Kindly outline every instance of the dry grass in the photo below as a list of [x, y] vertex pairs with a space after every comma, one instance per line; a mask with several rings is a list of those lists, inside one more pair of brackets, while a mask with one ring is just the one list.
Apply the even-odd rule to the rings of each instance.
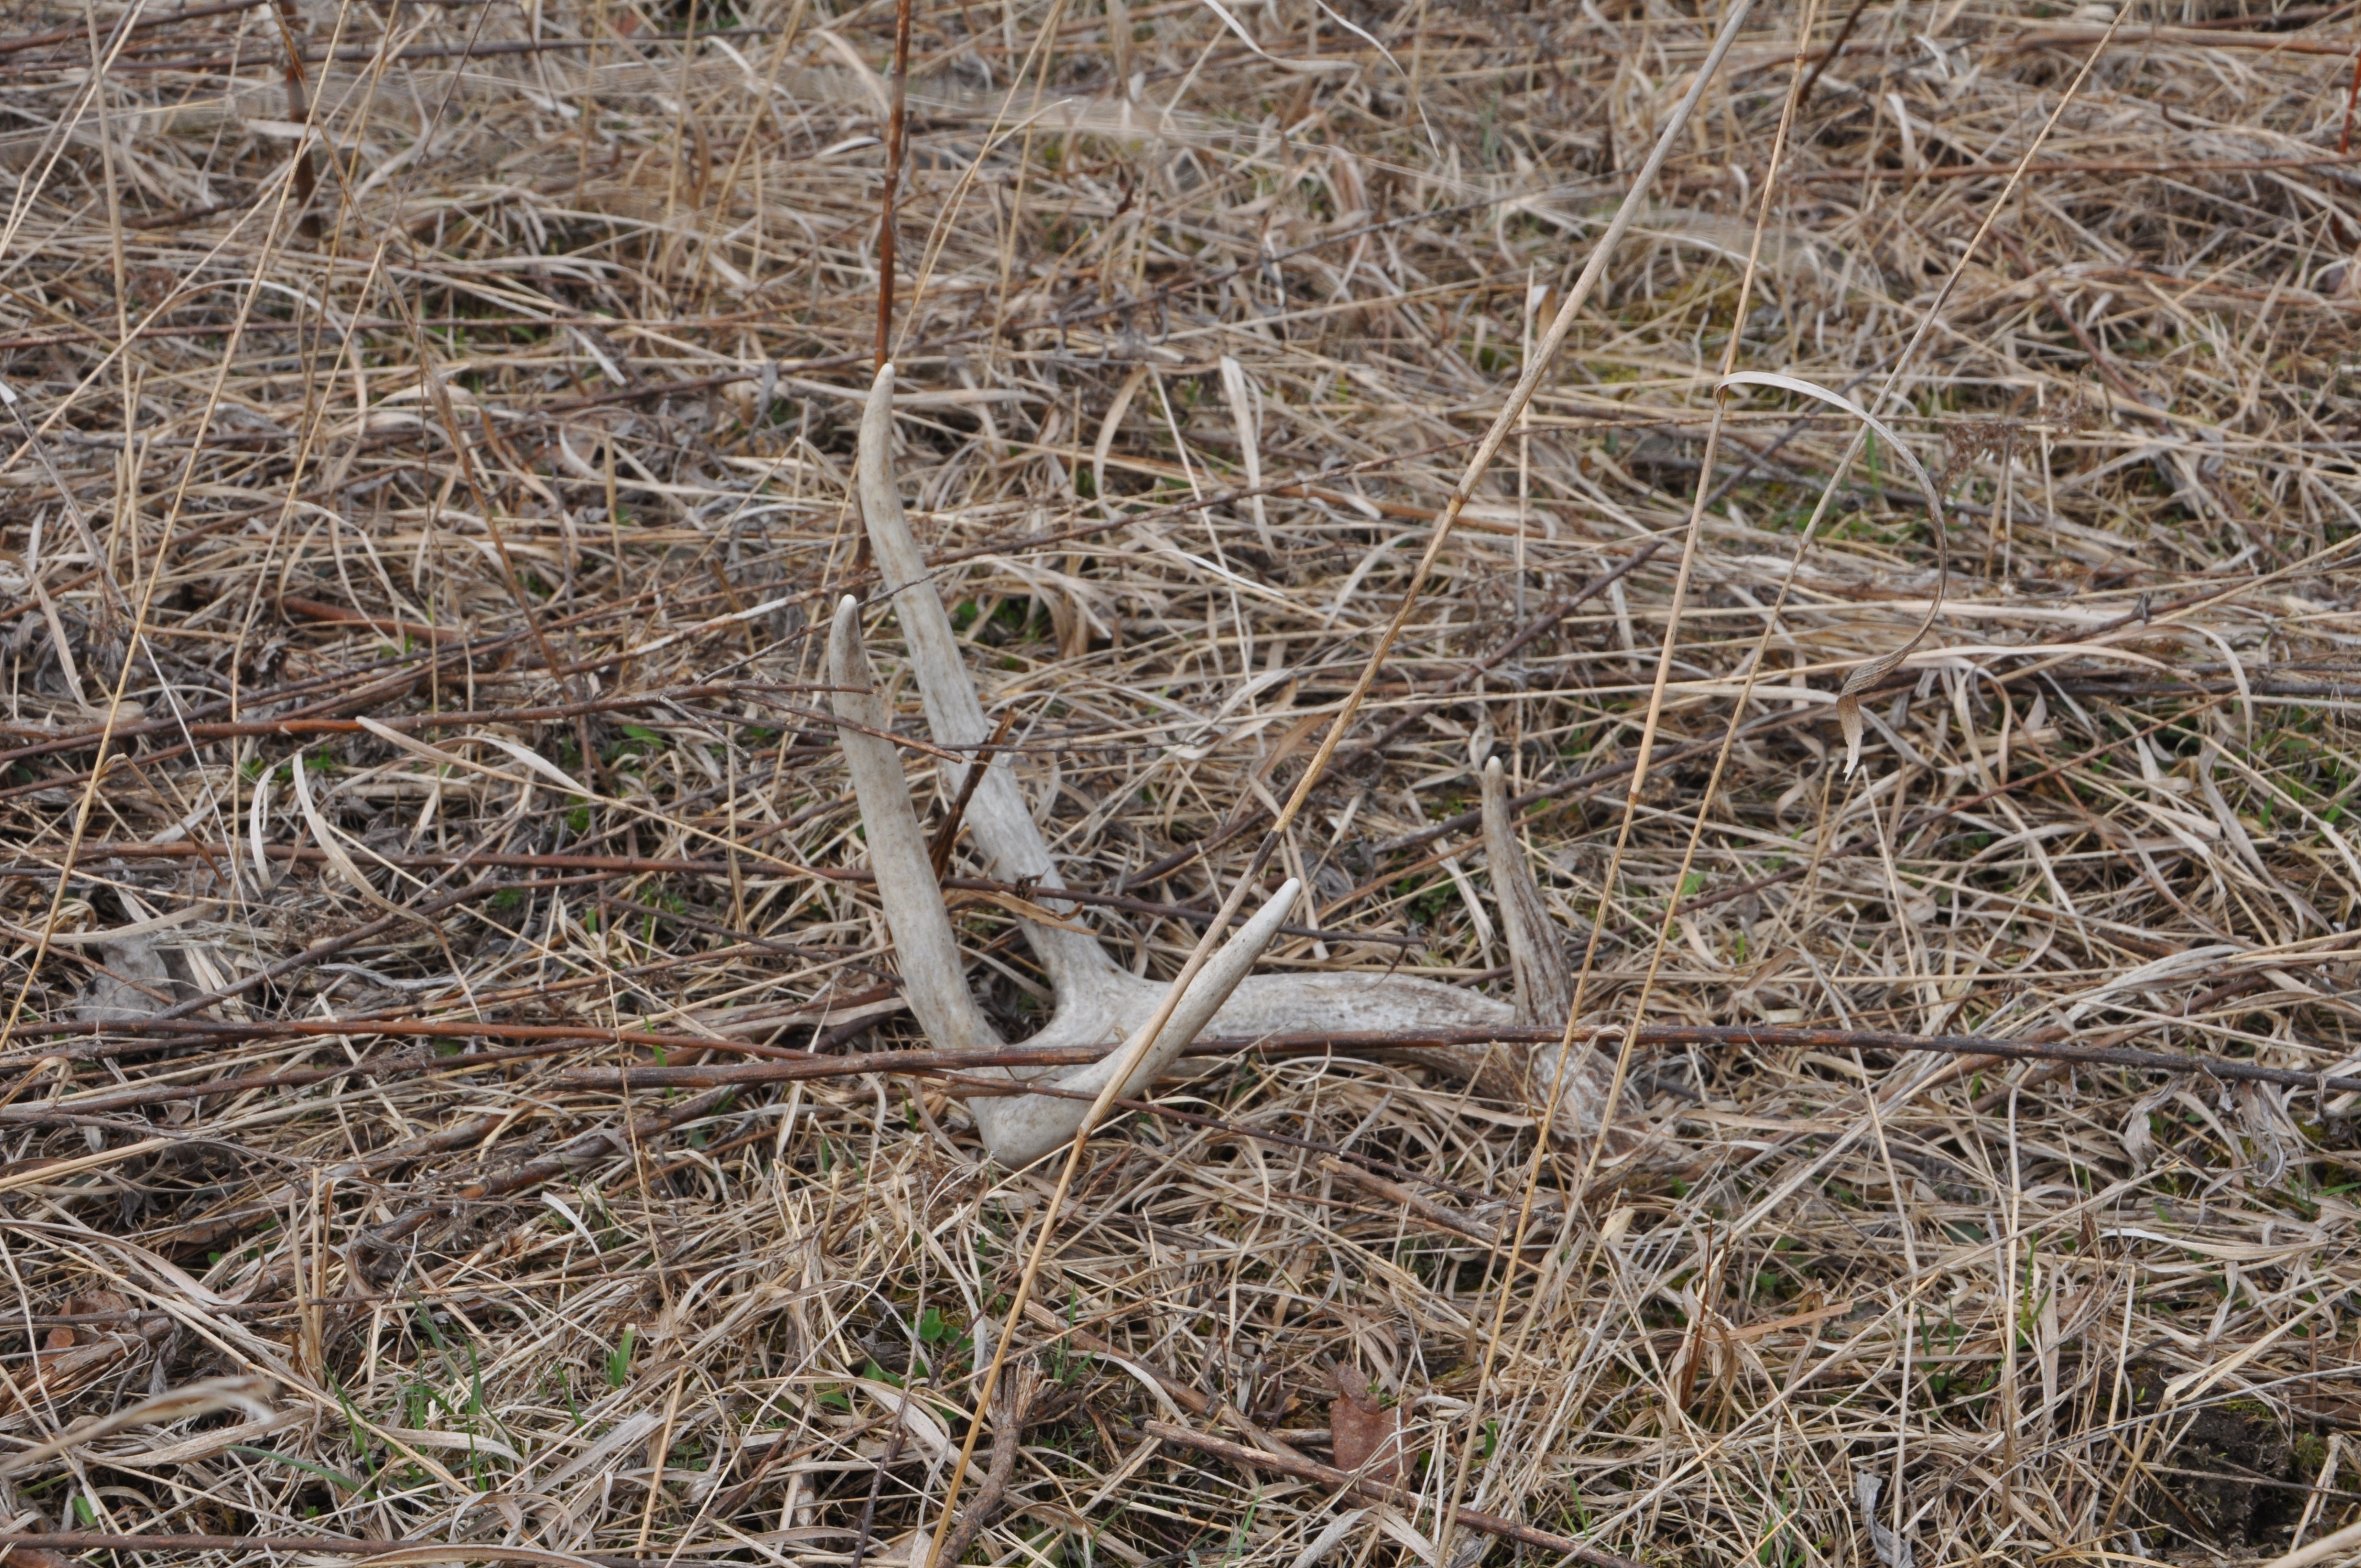
[[[1005, 1304], [1055, 1176], [981, 1163], [939, 1080], [848, 1075], [694, 1096], [596, 1087], [585, 1069], [923, 1044], [894, 1007], [894, 964], [815, 682], [821, 608], [869, 580], [848, 507], [852, 400], [866, 384], [891, 15], [824, 0], [290, 5], [129, 29], [98, 7], [25, 0], [7, 36], [59, 38], [0, 56], [0, 372], [41, 434], [4, 446], [7, 839], [0, 1528], [529, 1545], [572, 1554], [887, 1565], [922, 1560], [972, 1398], [973, 1326]], [[1400, 1052], [1234, 1058], [1167, 1087], [1192, 1120], [1130, 1114], [1092, 1147], [1020, 1349], [1037, 1392], [1001, 1405], [969, 1485], [1006, 1490], [971, 1562], [1335, 1566], [1433, 1556], [1437, 1508], [1472, 1444], [1465, 1501], [1653, 1563], [2262, 1561], [2360, 1503], [2352, 1096], [2039, 1064], [1824, 1049], [1649, 1050], [1638, 1150], [1584, 1188], [1583, 1146], [1541, 1161], [1541, 1205], [1522, 1266], [1482, 1239], [1513, 1218], [1535, 1135], [1531, 1107], [1484, 1102]], [[2360, 175], [2337, 159], [2355, 26], [2344, 11], [2142, 5], [2065, 109], [1885, 407], [1955, 507], [1943, 610], [1843, 776], [1831, 707], [1848, 668], [1905, 637], [1938, 586], [1933, 540], [1891, 451], [1871, 447], [1800, 555], [1798, 533], [1853, 428], [1761, 391], [1733, 404], [1674, 638], [1660, 752], [1612, 887], [1624, 779], [1550, 794], [1523, 818], [1547, 895], [1570, 931], [1604, 927], [1586, 1008], [1600, 1022], [1834, 1024], [2132, 1044], [2353, 1073]], [[917, 12], [897, 328], [906, 495], [1078, 888], [1209, 906], [1254, 842], [1141, 880], [1288, 786], [1399, 600], [1428, 522], [1724, 12], [925, 0]], [[1507, 983], [1473, 806], [1478, 758], [1543, 792], [1638, 746], [1764, 164], [1793, 74], [1795, 3], [1766, 9], [1719, 79], [1280, 860], [1318, 888], [1323, 932], [1270, 960]], [[1736, 358], [1870, 398], [2104, 28], [2097, 12], [1874, 2], [1799, 117]], [[1142, 1438], [1148, 1420], [1328, 1456], [1332, 1374], [1400, 1412], [1417, 1509], [1334, 1493]], [[1043, 997], [1012, 892], [970, 885], [972, 974], [1013, 1036]], [[1128, 960], [1170, 973], [1197, 927], [1102, 905], [1088, 918]], [[1655, 540], [1666, 545], [1512, 657], [1474, 668], [1543, 608]], [[302, 200], [287, 39], [325, 145]]]

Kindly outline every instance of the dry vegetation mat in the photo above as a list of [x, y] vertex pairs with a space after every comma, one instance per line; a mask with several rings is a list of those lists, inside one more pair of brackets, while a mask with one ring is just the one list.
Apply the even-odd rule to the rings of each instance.
[[[0, 31], [0, 1539], [5, 1562], [1359, 1568], [1365, 1564], [2345, 1562], [2360, 1506], [2359, 729], [2361, 189], [2350, 6], [2004, 6], [1955, 0], [1485, 5], [1459, 0], [917, 0], [898, 74], [893, 0], [24, 0]], [[1024, 1053], [1061, 993], [1043, 951], [1077, 935], [1139, 996], [1175, 975], [1239, 880], [1301, 886], [1257, 973], [1452, 989], [1466, 1027], [1364, 1028], [1365, 1012], [1203, 1038], [1114, 1107], [1056, 1204], [1062, 1153], [1012, 1169], [978, 1135], [998, 1067], [1096, 1060], [1113, 1039]], [[979, 749], [931, 731], [856, 487], [857, 435], [879, 348], [880, 271], [891, 283], [886, 461], [1005, 776], [1062, 883], [993, 863], [963, 784]], [[898, 762], [955, 938], [945, 972], [906, 973], [847, 756]], [[1668, 126], [1662, 173], [1413, 598], [1412, 582], [1472, 451]], [[1469, 1058], [1560, 1038], [1622, 1089], [1586, 1121]], [[921, 989], [971, 1009], [1005, 1050], [961, 1052], [917, 1023]], [[847, 693], [827, 647], [848, 594], [875, 682]], [[1541, 938], [1571, 978], [1573, 1023], [1532, 1003]], [[1256, 848], [1342, 716], [1342, 741], [1264, 859]], [[1718, 27], [1737, 41], [1677, 126]]]

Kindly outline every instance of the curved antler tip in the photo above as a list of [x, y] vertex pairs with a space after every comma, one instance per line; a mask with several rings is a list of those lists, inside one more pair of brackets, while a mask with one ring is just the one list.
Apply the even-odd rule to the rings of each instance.
[[1497, 754], [1487, 758], [1484, 766], [1484, 773], [1487, 779], [1497, 778], [1501, 774], [1502, 769], [1500, 761]]
[[868, 685], [868, 662], [861, 633], [859, 599], [848, 594], [840, 599], [831, 621], [828, 643], [828, 655], [831, 679], [841, 685], [860, 686]]
[[873, 391], [891, 391], [895, 377], [895, 366], [890, 359], [879, 365], [873, 381]]

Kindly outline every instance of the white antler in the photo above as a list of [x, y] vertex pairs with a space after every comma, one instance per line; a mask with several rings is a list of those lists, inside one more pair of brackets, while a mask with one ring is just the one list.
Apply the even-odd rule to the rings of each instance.
[[[1209, 1023], [1246, 978], [1254, 963], [1278, 932], [1300, 890], [1300, 883], [1290, 878], [1268, 900], [1261, 910], [1203, 966], [1117, 1093], [1133, 1096], [1150, 1083]], [[1002, 1160], [1012, 1165], [1026, 1163], [1069, 1143], [1080, 1127], [1089, 1104], [1084, 1100], [1027, 1095], [1006, 1099], [972, 1099], [969, 1105], [989, 1148]], [[1125, 1059], [1154, 1020], [1144, 1021], [1115, 1053], [1101, 1061], [1059, 1076], [1058, 1088], [1095, 1097], [1120, 1059]]]
[[1487, 860], [1509, 947], [1519, 1022], [1531, 1025], [1563, 1025], [1573, 1005], [1573, 991], [1563, 951], [1508, 811], [1506, 782], [1497, 756], [1484, 762], [1481, 817]]
[[[1565, 952], [1532, 872], [1526, 850], [1516, 834], [1508, 809], [1506, 783], [1499, 758], [1488, 759], [1482, 773], [1482, 824], [1488, 863], [1509, 947], [1517, 1020], [1522, 1024], [1563, 1027], [1574, 1009], [1574, 991]], [[1559, 1100], [1559, 1115], [1577, 1130], [1595, 1130], [1598, 1109], [1607, 1103], [1613, 1075], [1596, 1053], [1578, 1047], [1559, 1058], [1540, 1056], [1571, 1075]], [[1546, 1105], [1550, 1084], [1530, 1082], [1532, 1058], [1517, 1069], [1514, 1089]]]
[[931, 1039], [940, 1049], [982, 1051], [999, 1049], [1004, 1044], [966, 986], [964, 967], [894, 747], [884, 737], [891, 726], [860, 635], [858, 601], [847, 595], [839, 606], [830, 634], [829, 657], [834, 702], [885, 919], [893, 935], [908, 1003]]
[[[939, 1047], [988, 1052], [1004, 1045], [965, 984], [963, 965], [894, 747], [884, 736], [890, 718], [877, 696], [873, 674], [859, 633], [859, 602], [848, 595], [840, 604], [830, 635], [830, 672], [840, 733], [851, 764], [873, 871], [913, 1012]], [[1232, 995], [1280, 926], [1301, 888], [1290, 878], [1197, 975], [1121, 1091], [1126, 1094], [1152, 1080], [1204, 1026]], [[1060, 1096], [977, 1097], [970, 1106], [991, 1150], [1009, 1164], [1025, 1164], [1069, 1141], [1081, 1124], [1086, 1102]], [[1114, 1058], [1059, 1075], [1054, 1081], [1059, 1089], [1095, 1095], [1113, 1069]], [[1154, 1020], [1151, 1015], [1136, 1025], [1126, 1049]]]
[[[914, 1015], [940, 1048], [989, 1050], [1003, 1044], [972, 996], [894, 748], [861, 638], [857, 605], [849, 597], [838, 609], [829, 646], [835, 700], [877, 881]], [[1476, 993], [1411, 977], [1337, 972], [1253, 977], [1246, 972], [1277, 932], [1299, 889], [1290, 881], [1221, 950], [1191, 984], [1125, 1091], [1143, 1087], [1207, 1025], [1224, 1036], [1316, 1031], [1402, 1031], [1495, 1026], [1519, 1021], [1520, 1010]], [[862, 422], [857, 486], [873, 551], [895, 610], [934, 740], [946, 749], [975, 749], [991, 734], [939, 596], [906, 524], [891, 463], [893, 367], [880, 368]], [[1024, 932], [1050, 977], [1054, 1014], [1029, 1043], [1042, 1047], [1109, 1045], [1134, 1039], [1158, 1012], [1168, 987], [1128, 973], [1086, 932], [1027, 921]], [[1063, 884], [1005, 758], [991, 761], [966, 809], [970, 834], [997, 876], [1031, 881], [1045, 905]], [[1539, 1021], [1565, 1023], [1564, 962], [1521, 850], [1507, 830], [1504, 812], [1499, 834], [1488, 829], [1488, 846], [1522, 996], [1545, 989], [1526, 982], [1545, 951], [1560, 981], [1534, 1003], [1553, 1011]], [[1023, 1163], [1071, 1138], [1085, 1108], [1081, 1100], [1023, 1095], [973, 1098], [969, 1104], [989, 1149], [1005, 1162]], [[1457, 1047], [1433, 1054], [1461, 1075], [1546, 1101], [1560, 1053], [1505, 1046]], [[1560, 1097], [1560, 1127], [1595, 1126], [1605, 1100], [1604, 1077], [1584, 1046], [1568, 1054], [1576, 1072]], [[1058, 1088], [1095, 1092], [1112, 1068], [1103, 1063], [1057, 1076]], [[969, 764], [944, 763], [948, 784], [956, 791]]]

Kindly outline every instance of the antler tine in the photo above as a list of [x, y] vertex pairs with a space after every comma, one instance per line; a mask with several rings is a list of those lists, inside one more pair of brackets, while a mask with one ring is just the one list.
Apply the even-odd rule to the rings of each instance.
[[[1301, 886], [1290, 878], [1199, 972], [1121, 1089], [1122, 1095], [1133, 1095], [1152, 1081], [1194, 1039], [1231, 995], [1279, 930]], [[1071, 1140], [1087, 1109], [1085, 1102], [1064, 1098], [1026, 1097], [972, 1101], [970, 1108], [994, 1155], [1012, 1166], [1027, 1163]], [[1060, 1091], [1094, 1094], [1105, 1084], [1116, 1063], [1136, 1047], [1153, 1014], [1124, 1045], [1104, 1060], [1062, 1075], [1057, 1081]]]
[[[894, 366], [879, 367], [862, 415], [858, 442], [857, 484], [864, 523], [882, 577], [895, 607], [934, 740], [947, 749], [975, 748], [990, 739], [991, 729], [962, 661], [952, 628], [906, 521], [892, 455]], [[1030, 882], [1044, 894], [1064, 886], [1045, 841], [1005, 762], [991, 762], [968, 805], [964, 820], [997, 875], [1009, 881]], [[1027, 923], [1025, 929], [1060, 1000], [1105, 973], [1122, 972], [1090, 934]], [[966, 779], [966, 764], [947, 763], [945, 772], [954, 790]]]
[[[1573, 987], [1565, 952], [1542, 898], [1524, 845], [1516, 834], [1507, 806], [1507, 786], [1499, 761], [1488, 758], [1482, 773], [1482, 822], [1488, 862], [1509, 946], [1518, 1023], [1564, 1027], [1569, 1023], [1574, 1006]], [[1609, 1100], [1613, 1076], [1587, 1042], [1578, 1040], [1564, 1047], [1541, 1046], [1525, 1054], [1518, 1091], [1544, 1104], [1553, 1097], [1553, 1081], [1561, 1074], [1569, 1076], [1556, 1096], [1560, 1127], [1577, 1132], [1595, 1131]]]
[[[1302, 1028], [1385, 1029], [1565, 1021], [1572, 1006], [1565, 960], [1521, 844], [1510, 829], [1497, 763], [1486, 772], [1486, 837], [1517, 981], [1517, 1006], [1417, 977], [1345, 972], [1248, 976], [1298, 890], [1290, 882], [1202, 970], [1125, 1087], [1136, 1092], [1213, 1019], [1224, 1033], [1250, 1036]], [[891, 718], [877, 700], [851, 599], [839, 611], [830, 643], [838, 708], [880, 890], [914, 1014], [940, 1048], [993, 1048], [1000, 1042], [965, 983], [962, 963], [893, 746], [882, 737]], [[975, 748], [990, 731], [947, 615], [907, 526], [892, 465], [894, 370], [880, 367], [862, 416], [857, 490], [873, 551], [899, 620], [934, 739], [946, 748]], [[1051, 979], [1057, 1004], [1032, 1043], [1042, 1046], [1101, 1045], [1137, 1036], [1159, 1009], [1168, 988], [1126, 971], [1087, 931], [1026, 922], [1023, 928]], [[1563, 1052], [1501, 1046], [1445, 1047], [1428, 1059], [1499, 1092], [1559, 1102], [1562, 1125], [1595, 1126], [1607, 1100], [1607, 1077], [1587, 1044]], [[1085, 1111], [1068, 1092], [1095, 1093], [1114, 1069], [1110, 1060], [1056, 1078], [1061, 1095], [978, 1095], [969, 1107], [992, 1154], [1022, 1164], [1071, 1138]], [[1050, 894], [1064, 885], [1006, 762], [994, 761], [977, 782], [965, 814], [976, 841], [997, 873]], [[966, 780], [965, 764], [945, 764], [954, 788]]]
[[909, 1005], [932, 1041], [941, 1049], [999, 1049], [1004, 1044], [966, 986], [963, 964], [894, 746], [882, 737], [891, 727], [860, 634], [858, 600], [847, 595], [840, 604], [829, 640], [833, 700], [854, 784], [879, 896], [894, 940]]
[[1507, 936], [1519, 1023], [1562, 1025], [1572, 1008], [1572, 987], [1564, 950], [1555, 935], [1524, 849], [1508, 816], [1506, 783], [1499, 759], [1486, 762], [1482, 774], [1482, 824], [1488, 869]]

